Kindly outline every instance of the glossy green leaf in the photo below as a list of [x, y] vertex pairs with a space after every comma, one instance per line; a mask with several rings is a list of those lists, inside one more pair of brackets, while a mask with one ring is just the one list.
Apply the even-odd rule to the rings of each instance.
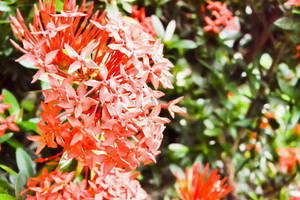
[[12, 105], [12, 107], [8, 109], [9, 113], [11, 114], [9, 115], [16, 115], [17, 117], [17, 119], [20, 113], [20, 107], [18, 102], [14, 95], [12, 93], [5, 89], [3, 89], [2, 92], [3, 95], [5, 95], [5, 97], [3, 101], [4, 102]]
[[34, 171], [33, 164], [34, 164], [29, 155], [21, 148], [17, 148], [16, 153], [16, 158], [17, 164], [19, 171], [23, 174], [28, 178], [34, 176]]
[[29, 121], [23, 121], [17, 124], [26, 130], [31, 130], [36, 132], [37, 134], [38, 132], [37, 127], [37, 123], [36, 123]]
[[13, 135], [15, 133], [10, 133], [12, 132], [5, 134], [1, 137], [0, 138], [0, 144], [5, 142], [10, 139]]
[[7, 172], [8, 173], [14, 176], [17, 176], [17, 173], [12, 169], [4, 165], [0, 164], [0, 168]]

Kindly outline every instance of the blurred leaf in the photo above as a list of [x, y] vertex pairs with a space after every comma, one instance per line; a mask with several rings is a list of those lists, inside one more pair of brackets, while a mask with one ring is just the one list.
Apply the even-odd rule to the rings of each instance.
[[12, 169], [4, 165], [0, 164], [0, 168], [7, 172], [8, 173], [14, 176], [15, 176], [19, 175]]
[[164, 27], [162, 23], [159, 18], [155, 15], [150, 16], [152, 17], [152, 22], [155, 29], [158, 37], [160, 38], [164, 38], [165, 32]]
[[171, 20], [168, 25], [166, 29], [166, 32], [164, 36], [164, 41], [166, 42], [171, 40], [173, 35], [176, 28], [176, 22], [175, 20]]
[[8, 5], [10, 5], [16, 3], [16, 0], [4, 0], [4, 2]]
[[19, 143], [19, 142], [12, 138], [10, 138], [10, 139], [6, 141], [9, 145], [16, 149], [19, 148], [23, 148], [22, 144]]
[[16, 158], [17, 164], [19, 171], [27, 177], [27, 178], [35, 176], [34, 175], [33, 162], [28, 154], [21, 148], [17, 148], [16, 153]]
[[8, 194], [0, 194], [0, 200], [16, 200], [16, 198]]
[[186, 146], [182, 144], [178, 143], [171, 143], [173, 144], [169, 144], [168, 148], [169, 150], [175, 158], [181, 158], [185, 156], [189, 151], [189, 148]]
[[62, 0], [56, 0], [55, 2], [56, 10], [57, 12], [61, 12], [63, 9], [63, 4], [64, 4]]
[[267, 53], [265, 53], [261, 56], [260, 60], [260, 64], [263, 68], [267, 70], [270, 69], [270, 68], [272, 65], [273, 60], [271, 56]]
[[[7, 194], [14, 194], [14, 190], [11, 186], [7, 181], [0, 180], [0, 194], [4, 193]], [[1, 200], [1, 197], [0, 199]]]
[[25, 185], [24, 177], [25, 175], [20, 172], [17, 176], [15, 184], [15, 194], [17, 197], [17, 199], [24, 199], [20, 196], [19, 195], [23, 190], [24, 192], [24, 183]]
[[1, 137], [0, 138], [0, 144], [5, 142], [10, 139], [13, 135], [15, 133], [10, 132], [10, 133], [5, 134]]
[[128, 13], [132, 13], [132, 9], [130, 4], [124, 1], [121, 1], [122, 8]]
[[172, 42], [169, 46], [171, 48], [187, 49], [194, 49], [198, 46], [197, 45], [194, 41], [190, 40], [179, 40], [177, 41]]
[[0, 2], [0, 12], [10, 12], [11, 10], [9, 6], [4, 2]]
[[12, 106], [12, 107], [8, 109], [8, 110], [11, 116], [12, 115], [16, 115], [17, 119], [18, 119], [20, 111], [20, 107], [17, 100], [13, 94], [7, 90], [5, 89], [3, 89], [2, 92], [3, 95], [5, 95], [5, 97], [3, 101], [5, 103], [11, 104]]
[[281, 18], [280, 18], [274, 22], [275, 25], [280, 28], [286, 30], [293, 30], [297, 29], [298, 26], [299, 28], [300, 23], [299, 21], [295, 21], [295, 20], [289, 17], [283, 17]]
[[214, 128], [212, 129], [205, 129], [204, 134], [211, 137], [214, 137], [218, 136], [224, 132], [220, 129], [218, 128]]
[[170, 167], [170, 170], [174, 176], [176, 173], [177, 173], [180, 179], [183, 179], [185, 177], [185, 173], [183, 171], [178, 165], [174, 164], [170, 164], [169, 169]]

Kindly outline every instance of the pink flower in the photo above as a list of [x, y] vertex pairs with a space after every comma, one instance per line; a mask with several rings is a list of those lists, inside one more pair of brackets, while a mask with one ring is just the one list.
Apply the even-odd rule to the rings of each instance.
[[219, 1], [214, 2], [210, 0], [206, 1], [208, 2], [207, 9], [212, 11], [213, 18], [206, 16], [204, 19], [207, 24], [204, 28], [204, 31], [209, 32], [211, 31], [217, 33], [217, 34], [221, 32], [221, 28], [224, 27], [225, 29], [238, 31], [238, 27], [235, 24], [235, 16], [234, 18], [230, 10], [228, 10], [227, 5], [222, 3]]
[[289, 0], [283, 4], [286, 6], [295, 6], [300, 7], [300, 0]]
[[283, 148], [277, 149], [277, 152], [279, 156], [279, 160], [280, 170], [283, 172], [287, 171], [289, 175], [290, 174], [291, 174], [294, 167], [299, 161], [300, 159], [300, 149], [296, 148], [287, 147]]

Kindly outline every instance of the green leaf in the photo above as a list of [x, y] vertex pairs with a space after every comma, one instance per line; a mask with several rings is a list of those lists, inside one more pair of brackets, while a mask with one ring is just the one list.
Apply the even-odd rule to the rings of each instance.
[[16, 3], [16, 0], [4, 0], [4, 2], [8, 5], [10, 5]]
[[264, 53], [261, 57], [259, 62], [262, 67], [267, 70], [271, 68], [269, 67], [271, 67], [273, 62], [273, 58], [267, 53]]
[[12, 169], [4, 165], [0, 164], [0, 168], [7, 172], [8, 173], [14, 176], [15, 176], [19, 175]]
[[218, 128], [215, 128], [211, 129], [206, 129], [204, 130], [204, 134], [208, 136], [213, 137], [219, 136], [222, 132], [222, 130]]
[[12, 93], [5, 89], [3, 89], [2, 92], [3, 95], [5, 95], [5, 97], [3, 101], [5, 103], [11, 104], [12, 106], [12, 107], [8, 109], [8, 110], [10, 114], [10, 115], [14, 115], [15, 114], [17, 118], [19, 117], [20, 109], [20, 107], [16, 98], [15, 97]]
[[0, 2], [0, 12], [10, 12], [11, 10], [9, 6], [4, 2]]
[[198, 46], [197, 45], [194, 41], [190, 40], [178, 40], [178, 41], [171, 43], [169, 47], [172, 48], [190, 49], [194, 49]]
[[20, 113], [20, 107], [17, 100], [13, 94], [7, 90], [5, 89], [3, 89], [2, 92], [3, 95], [5, 95], [3, 102], [6, 103], [13, 105], [8, 110], [10, 115], [16, 115], [16, 120], [18, 120], [20, 116], [19, 117]]
[[37, 127], [37, 123], [36, 123], [29, 121], [23, 121], [17, 124], [19, 125], [23, 128], [27, 130], [31, 130], [36, 132], [37, 134], [38, 132]]
[[23, 198], [18, 195], [23, 191], [24, 191], [24, 186], [26, 181], [25, 176], [24, 174], [20, 172], [17, 176], [15, 184], [15, 194], [17, 197], [17, 199], [21, 199]]
[[163, 25], [159, 18], [155, 15], [152, 15], [152, 23], [156, 31], [158, 37], [160, 38], [164, 38], [165, 32]]
[[0, 194], [0, 200], [16, 200], [16, 198], [8, 194]]
[[22, 144], [15, 140], [16, 139], [11, 138], [10, 139], [6, 141], [10, 146], [16, 149], [19, 148], [23, 148]]
[[27, 58], [28, 59], [24, 59], [19, 62], [23, 67], [31, 69], [39, 69], [39, 68], [34, 66], [32, 62]]
[[4, 193], [7, 194], [14, 194], [14, 190], [8, 182], [3, 180], [0, 180], [0, 194]]
[[178, 143], [171, 143], [173, 144], [169, 144], [168, 148], [169, 150], [173, 155], [174, 156], [177, 158], [181, 158], [185, 156], [187, 156], [185, 155], [189, 152], [189, 148], [186, 146], [182, 144]]
[[5, 134], [1, 137], [0, 138], [0, 144], [5, 142], [10, 139], [13, 135], [14, 134], [10, 132], [10, 133]]
[[252, 122], [252, 120], [250, 119], [243, 119], [239, 120], [235, 122], [234, 123], [235, 126], [246, 127], [250, 126]]
[[16, 153], [16, 158], [17, 164], [19, 171], [23, 174], [28, 178], [34, 176], [33, 162], [28, 154], [21, 148], [17, 148]]
[[275, 25], [280, 28], [286, 30], [293, 30], [297, 29], [298, 26], [299, 28], [300, 22], [288, 17], [283, 17], [281, 18], [280, 18], [274, 22], [274, 26]]
[[128, 13], [132, 13], [132, 9], [130, 4], [126, 2], [122, 1], [122, 3], [121, 1], [122, 7], [124, 10], [125, 11]]
[[171, 40], [176, 28], [176, 22], [175, 20], [171, 20], [168, 25], [166, 29], [166, 31], [164, 37], [164, 41], [166, 42]]
[[64, 2], [61, 0], [56, 0], [55, 2], [56, 10], [57, 12], [61, 12], [63, 9]]
[[69, 159], [65, 159], [67, 152], [65, 152], [62, 156], [59, 162], [59, 168], [60, 170], [64, 170], [66, 169], [72, 164], [73, 158]]

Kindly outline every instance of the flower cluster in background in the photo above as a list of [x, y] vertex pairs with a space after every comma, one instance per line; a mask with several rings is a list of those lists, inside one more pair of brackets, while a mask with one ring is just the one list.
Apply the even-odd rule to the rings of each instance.
[[220, 33], [223, 28], [226, 29], [231, 30], [238, 31], [238, 27], [235, 24], [235, 18], [230, 10], [228, 10], [227, 5], [219, 1], [214, 1], [208, 0], [207, 2], [208, 4], [206, 8], [208, 10], [211, 12], [212, 17], [206, 16], [205, 17], [205, 22], [208, 24], [204, 27], [204, 31], [209, 32], [211, 31], [216, 33]]

